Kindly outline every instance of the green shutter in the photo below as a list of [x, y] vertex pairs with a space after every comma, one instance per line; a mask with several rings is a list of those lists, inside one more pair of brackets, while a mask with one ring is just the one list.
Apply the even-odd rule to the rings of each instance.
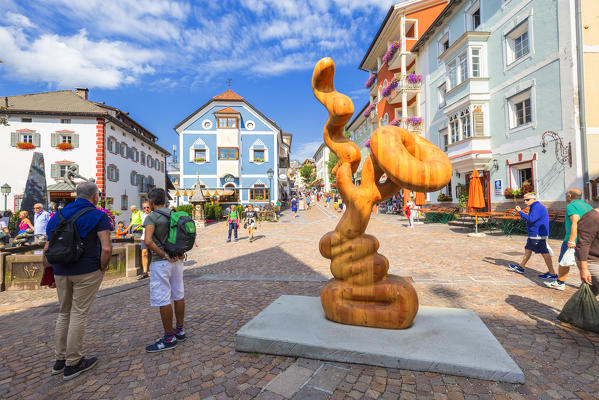
[[32, 136], [33, 145], [37, 147], [40, 147], [41, 138], [39, 133], [33, 133]]
[[58, 178], [59, 176], [59, 166], [56, 164], [52, 164], [51, 167], [51, 177], [54, 178]]
[[18, 134], [15, 132], [11, 132], [11, 146], [15, 148], [18, 141]]
[[56, 133], [52, 133], [51, 136], [51, 145], [52, 147], [56, 147], [58, 143], [58, 134]]
[[78, 148], [79, 146], [79, 135], [77, 134], [73, 134], [71, 135], [72, 139], [72, 144], [74, 148]]
[[115, 181], [119, 181], [119, 169], [117, 168], [115, 168]]

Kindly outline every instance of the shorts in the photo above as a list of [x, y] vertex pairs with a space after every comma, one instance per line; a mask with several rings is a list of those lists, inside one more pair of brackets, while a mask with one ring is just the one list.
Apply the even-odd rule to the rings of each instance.
[[179, 259], [176, 263], [171, 263], [166, 260], [151, 262], [150, 267], [152, 272], [150, 276], [150, 306], [163, 306], [168, 305], [173, 301], [184, 299], [183, 268], [183, 261]]
[[549, 252], [546, 241], [545, 239], [534, 239], [528, 238], [526, 243], [525, 248], [526, 249], [530, 250], [537, 254], [548, 254]]
[[558, 264], [562, 259], [562, 258], [567, 250], [568, 250], [568, 245], [567, 241], [564, 241], [561, 246], [560, 251], [560, 253], [558, 259]]

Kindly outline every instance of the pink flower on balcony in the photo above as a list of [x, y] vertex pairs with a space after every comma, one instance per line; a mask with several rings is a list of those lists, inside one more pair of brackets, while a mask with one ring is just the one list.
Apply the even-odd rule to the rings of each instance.
[[376, 108], [376, 104], [371, 104], [364, 110], [363, 115], [366, 118], [368, 118], [372, 111]]
[[381, 94], [384, 98], [385, 97], [389, 96], [394, 89], [398, 86], [399, 82], [397, 79], [395, 79], [390, 82], [387, 85], [383, 90]]
[[418, 126], [422, 124], [423, 120], [422, 118], [418, 117], [409, 117], [407, 121], [408, 125], [414, 126]]
[[368, 148], [370, 147], [370, 137], [364, 144], [365, 147]]
[[386, 63], [390, 61], [401, 46], [400, 42], [398, 41], [394, 41], [390, 46], [388, 50], [382, 59], [383, 63]]
[[367, 81], [366, 80], [365, 87], [369, 89], [376, 81], [376, 77], [377, 78], [376, 74], [371, 74]]
[[401, 124], [401, 118], [397, 118], [393, 120], [390, 123], [390, 125], [396, 126], [400, 126]]
[[416, 84], [422, 82], [422, 77], [423, 76], [412, 73], [407, 76], [407, 82], [411, 83], [412, 84]]

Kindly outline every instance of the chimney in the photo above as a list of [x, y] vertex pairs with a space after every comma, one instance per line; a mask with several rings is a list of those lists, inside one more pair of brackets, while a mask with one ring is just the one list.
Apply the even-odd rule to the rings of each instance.
[[86, 88], [76, 88], [75, 90], [75, 94], [76, 94], [85, 100], [88, 100], [88, 94], [89, 90]]

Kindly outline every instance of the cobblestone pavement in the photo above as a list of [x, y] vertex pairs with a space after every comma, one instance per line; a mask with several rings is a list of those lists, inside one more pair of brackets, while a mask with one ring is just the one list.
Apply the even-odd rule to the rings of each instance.
[[[318, 239], [334, 227], [340, 214], [317, 206], [293, 220], [285, 214], [279, 223], [263, 223], [256, 233], [258, 240], [249, 244], [246, 231], [240, 231], [240, 242], [226, 243], [225, 224], [210, 225], [198, 234], [198, 248], [190, 253], [185, 272], [187, 341], [170, 352], [147, 354], [143, 348], [162, 335], [158, 311], [150, 308], [147, 282], [122, 279], [105, 283], [90, 312], [84, 347], [85, 354], [99, 356], [98, 367], [69, 382], [50, 374], [53, 358], [53, 331], [57, 308], [55, 290], [0, 293], [0, 398], [5, 399], [220, 399], [229, 398], [252, 399], [359, 399], [363, 398], [404, 399], [599, 399], [599, 335], [562, 326], [555, 316], [580, 283], [577, 271], [570, 273], [565, 292], [547, 289], [535, 276], [545, 270], [541, 258], [534, 255], [524, 276], [506, 271], [507, 262], [520, 260], [524, 241], [522, 236], [508, 237], [494, 234], [481, 238], [469, 238], [463, 228], [444, 225], [420, 225], [412, 230], [407, 229], [404, 220], [391, 215], [374, 215], [368, 229], [381, 243], [379, 252], [390, 259], [392, 273], [412, 277], [422, 305], [474, 309], [526, 375], [526, 385], [500, 383], [440, 374], [256, 354], [234, 352], [234, 334], [242, 326], [282, 294], [318, 295], [323, 282], [331, 277], [327, 261], [318, 253]], [[559, 242], [551, 241], [552, 248], [559, 249]]]

